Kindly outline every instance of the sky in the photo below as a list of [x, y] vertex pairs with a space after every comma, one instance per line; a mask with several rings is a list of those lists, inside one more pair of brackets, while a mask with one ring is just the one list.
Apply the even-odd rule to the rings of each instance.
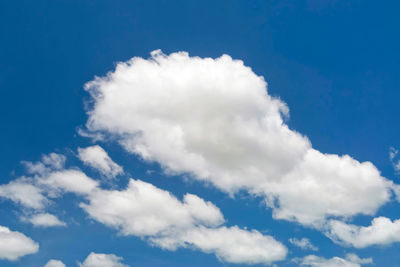
[[398, 2], [316, 0], [294, 1], [5, 1], [0, 4], [0, 115], [0, 265], [32, 267], [221, 266], [399, 266], [400, 211], [400, 127], [398, 121], [400, 45]]

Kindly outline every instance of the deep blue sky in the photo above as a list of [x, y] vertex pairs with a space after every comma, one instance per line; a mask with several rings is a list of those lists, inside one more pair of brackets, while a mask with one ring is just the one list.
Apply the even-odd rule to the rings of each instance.
[[[38, 160], [41, 155], [55, 151], [73, 154], [67, 149], [90, 144], [88, 140], [76, 134], [76, 129], [87, 121], [83, 101], [89, 97], [83, 89], [84, 83], [111, 70], [118, 61], [124, 61], [134, 56], [148, 57], [150, 50], [161, 49], [166, 53], [184, 50], [195, 56], [217, 57], [225, 53], [242, 60], [258, 74], [264, 76], [269, 85], [269, 92], [285, 101], [290, 109], [290, 127], [309, 137], [314, 147], [325, 153], [348, 154], [361, 161], [372, 161], [386, 178], [397, 180], [388, 157], [389, 147], [400, 147], [400, 131], [398, 102], [400, 98], [400, 31], [399, 2], [395, 1], [360, 1], [311, 0], [307, 1], [3, 1], [0, 5], [0, 120], [0, 182], [5, 183], [22, 174], [20, 160]], [[9, 201], [0, 202], [0, 224], [23, 232], [41, 243], [41, 252], [14, 263], [0, 261], [0, 266], [40, 266], [50, 258], [60, 258], [70, 267], [78, 260], [82, 261], [91, 250], [123, 256], [126, 263], [139, 266], [221, 266], [214, 256], [184, 249], [173, 253], [154, 248], [134, 237], [118, 237], [114, 231], [85, 218], [85, 214], [66, 196], [64, 205], [76, 210], [75, 220], [80, 222], [65, 229], [37, 229], [19, 222]], [[172, 185], [161, 175], [149, 181], [180, 196], [188, 191], [211, 200], [219, 206], [230, 223], [271, 230], [284, 242], [298, 231], [311, 238], [320, 246], [319, 255], [330, 257], [353, 251], [335, 245], [321, 234], [283, 221], [274, 221], [257, 200], [235, 201], [221, 193], [175, 179]], [[360, 256], [372, 256], [377, 266], [395, 266], [400, 260], [397, 244], [385, 248], [371, 248], [355, 251]], [[129, 172], [136, 178], [144, 177], [149, 166], [111, 145], [103, 145], [114, 159], [128, 168]], [[397, 216], [399, 208], [395, 205], [383, 208], [387, 215]], [[291, 247], [292, 257], [305, 255], [299, 250]]]

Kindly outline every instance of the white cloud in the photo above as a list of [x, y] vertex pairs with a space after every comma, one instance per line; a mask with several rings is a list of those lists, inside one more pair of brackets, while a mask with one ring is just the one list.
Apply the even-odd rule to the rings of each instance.
[[237, 263], [268, 263], [286, 258], [287, 249], [283, 245], [271, 237], [262, 234], [256, 231], [249, 231], [233, 227], [228, 228], [219, 226], [224, 222], [223, 215], [215, 205], [191, 194], [186, 194], [181, 201], [169, 193], [141, 180], [130, 180], [127, 189], [121, 191], [115, 190], [97, 190], [88, 195], [88, 203], [82, 203], [81, 207], [94, 219], [104, 224], [119, 230], [121, 234], [138, 236], [157, 246], [174, 251], [179, 247], [185, 247], [197, 249], [207, 253], [214, 253], [220, 260]]
[[81, 263], [77, 264], [81, 267], [130, 267], [127, 265], [122, 263], [123, 259], [122, 257], [117, 256], [113, 254], [103, 254], [91, 252], [88, 256], [84, 261], [85, 262]]
[[8, 228], [0, 225], [0, 259], [12, 260], [16, 260], [21, 257], [29, 254], [33, 254], [37, 252], [40, 246], [30, 238], [21, 233], [16, 231], [12, 231]]
[[28, 208], [39, 209], [43, 209], [48, 202], [47, 198], [43, 195], [43, 191], [38, 187], [32, 184], [34, 182], [30, 179], [26, 178], [20, 178], [15, 180], [14, 180], [5, 185], [0, 185], [0, 197], [6, 198], [16, 203]]
[[37, 227], [51, 227], [62, 226], [66, 226], [66, 223], [62, 221], [61, 221], [55, 216], [51, 214], [47, 213], [42, 213], [38, 214], [35, 214], [32, 216], [28, 218], [24, 218], [24, 221], [26, 221], [32, 224]]
[[288, 128], [283, 119], [288, 113], [288, 108], [282, 101], [267, 94], [266, 83], [262, 77], [255, 74], [239, 60], [232, 60], [227, 54], [217, 59], [193, 57], [184, 52], [165, 55], [156, 50], [150, 59], [134, 58], [125, 63], [119, 63], [115, 71], [102, 78], [97, 78], [85, 86], [94, 99], [94, 106], [88, 113], [87, 128], [94, 134], [112, 134], [126, 150], [139, 156], [146, 160], [160, 163], [167, 173], [186, 174], [196, 179], [210, 182], [220, 189], [231, 194], [243, 189], [253, 194], [264, 196], [267, 204], [274, 209], [274, 217], [298, 222], [320, 228], [328, 216], [349, 217], [359, 214], [373, 215], [378, 208], [390, 199], [392, 183], [382, 177], [373, 164], [368, 162], [361, 163], [348, 156], [324, 154], [312, 148], [307, 138]]
[[217, 257], [221, 261], [239, 264], [268, 264], [285, 259], [287, 252], [286, 247], [272, 237], [264, 235], [255, 230], [251, 231], [241, 229], [236, 226], [231, 227], [220, 227], [216, 228], [196, 227], [172, 236], [158, 237], [149, 239], [152, 243], [168, 249], [173, 248], [178, 245], [200, 250], [206, 253], [214, 253]]
[[88, 177], [86, 174], [79, 170], [71, 169], [66, 169], [68, 170], [63, 170], [51, 172], [37, 179], [37, 183], [41, 186], [45, 186], [50, 190], [53, 195], [62, 192], [66, 192], [79, 194], [84, 195], [88, 194], [98, 187], [98, 182]]
[[91, 147], [83, 148], [78, 148], [78, 156], [85, 164], [90, 166], [96, 169], [101, 173], [107, 177], [112, 178], [118, 175], [123, 173], [122, 167], [117, 164], [111, 159], [107, 153], [102, 147], [96, 145]]
[[65, 267], [65, 265], [62, 261], [58, 260], [50, 259], [52, 260], [50, 260], [46, 263], [44, 267]]
[[362, 264], [371, 264], [373, 263], [373, 259], [371, 257], [367, 258], [361, 258], [357, 255], [353, 253], [349, 253], [347, 254], [346, 255], [346, 259], [352, 262]]
[[357, 214], [373, 215], [379, 207], [388, 201], [391, 195], [389, 189], [392, 189], [392, 183], [380, 176], [379, 172], [372, 163], [368, 162], [361, 163], [346, 155], [341, 157], [333, 154], [323, 154], [316, 150], [310, 149], [305, 156], [303, 162], [297, 165], [292, 172], [282, 177], [282, 181], [267, 184], [264, 189], [268, 196], [275, 196], [279, 202], [279, 206], [275, 207], [273, 214], [275, 218], [301, 222], [307, 225], [312, 225], [320, 227], [328, 216], [346, 217], [350, 217]]
[[33, 174], [33, 177], [21, 177], [4, 185], [0, 185], [0, 197], [8, 199], [29, 209], [42, 210], [51, 202], [47, 197], [54, 198], [59, 196], [63, 193], [73, 193], [83, 195], [89, 194], [92, 190], [96, 189], [99, 184], [97, 181], [90, 178], [78, 169], [63, 169], [65, 161], [65, 156], [59, 154], [51, 153], [51, 154], [42, 156], [42, 161], [36, 162], [34, 163], [25, 161], [24, 164], [30, 174]]
[[297, 259], [297, 262], [298, 260], [300, 266], [331, 267], [359, 267], [364, 264], [368, 264], [373, 263], [373, 262], [372, 258], [361, 259], [357, 255], [353, 254], [347, 254], [345, 259], [339, 257], [335, 257], [328, 259], [325, 258], [312, 255], [307, 256], [302, 259]]
[[[182, 247], [197, 249], [207, 253], [214, 253], [220, 260], [235, 263], [261, 263], [268, 264], [285, 258], [287, 253], [286, 247], [272, 237], [262, 234], [255, 230], [250, 231], [241, 229], [236, 226], [230, 227], [221, 226], [225, 221], [223, 215], [215, 205], [192, 194], [184, 194], [182, 202], [167, 191], [158, 188], [151, 184], [138, 180], [131, 179], [126, 190], [105, 190], [100, 188], [98, 182], [88, 177], [78, 169], [57, 169], [43, 164], [44, 168], [35, 168], [36, 172], [34, 177], [28, 180], [34, 188], [42, 190], [48, 197], [53, 198], [59, 197], [64, 193], [74, 193], [85, 198], [87, 201], [79, 205], [94, 219], [110, 227], [117, 229], [121, 234], [138, 236], [150, 243], [164, 249], [173, 250]], [[53, 215], [46, 213], [35, 213], [32, 217], [24, 215], [23, 219], [41, 227], [62, 226], [66, 224]], [[93, 256], [86, 259], [82, 266], [89, 266], [98, 257]]]
[[89, 197], [89, 204], [82, 203], [81, 206], [91, 217], [109, 226], [119, 229], [122, 234], [142, 236], [160, 234], [169, 229], [181, 229], [191, 227], [197, 224], [204, 224], [213, 226], [221, 224], [224, 220], [220, 210], [212, 204], [201, 199], [194, 195], [186, 194], [182, 203], [168, 192], [155, 187], [151, 184], [138, 180], [130, 180], [129, 184], [127, 189], [122, 191], [112, 190], [98, 190], [92, 193]]
[[339, 221], [333, 220], [329, 222], [329, 229], [327, 233], [327, 236], [337, 243], [339, 243], [357, 248], [363, 248], [374, 245], [387, 245], [396, 242], [400, 242], [400, 220], [391, 221], [389, 218], [383, 217], [378, 217], [373, 219], [370, 226], [360, 226], [349, 224]]
[[295, 238], [290, 238], [289, 241], [292, 244], [302, 249], [303, 250], [309, 250], [318, 251], [318, 247], [314, 246], [310, 241], [308, 238], [303, 238], [299, 239]]

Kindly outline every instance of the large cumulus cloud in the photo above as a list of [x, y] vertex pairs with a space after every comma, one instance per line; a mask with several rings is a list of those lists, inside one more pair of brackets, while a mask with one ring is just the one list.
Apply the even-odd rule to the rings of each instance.
[[115, 70], [102, 78], [97, 78], [85, 85], [92, 96], [93, 105], [88, 114], [87, 128], [92, 133], [112, 136], [128, 151], [148, 160], [160, 163], [164, 168], [166, 173], [185, 174], [195, 179], [209, 182], [231, 195], [240, 190], [246, 190], [251, 194], [263, 196], [267, 205], [273, 208], [274, 217], [298, 222], [320, 228], [328, 217], [349, 217], [359, 214], [373, 215], [378, 208], [390, 199], [392, 183], [383, 177], [371, 162], [361, 163], [347, 155], [341, 156], [322, 153], [313, 148], [309, 139], [285, 125], [285, 119], [288, 115], [288, 108], [284, 102], [267, 94], [267, 84], [262, 76], [258, 76], [240, 60], [234, 60], [226, 54], [216, 59], [191, 57], [185, 52], [173, 53], [167, 56], [160, 51], [154, 51], [149, 59], [135, 58], [118, 64]]

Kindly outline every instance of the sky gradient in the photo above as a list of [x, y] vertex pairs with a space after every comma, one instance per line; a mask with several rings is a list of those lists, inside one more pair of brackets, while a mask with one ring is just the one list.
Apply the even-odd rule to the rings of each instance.
[[239, 266], [271, 264], [282, 266], [398, 266], [400, 237], [399, 196], [400, 148], [398, 118], [400, 43], [398, 9], [397, 1], [310, 1], [299, 1], [121, 1], [16, 1], [0, 3], [0, 86], [1, 90], [0, 175], [0, 243], [17, 242], [15, 252], [0, 244], [0, 266], [8, 266], [81, 266], [140, 266]]

